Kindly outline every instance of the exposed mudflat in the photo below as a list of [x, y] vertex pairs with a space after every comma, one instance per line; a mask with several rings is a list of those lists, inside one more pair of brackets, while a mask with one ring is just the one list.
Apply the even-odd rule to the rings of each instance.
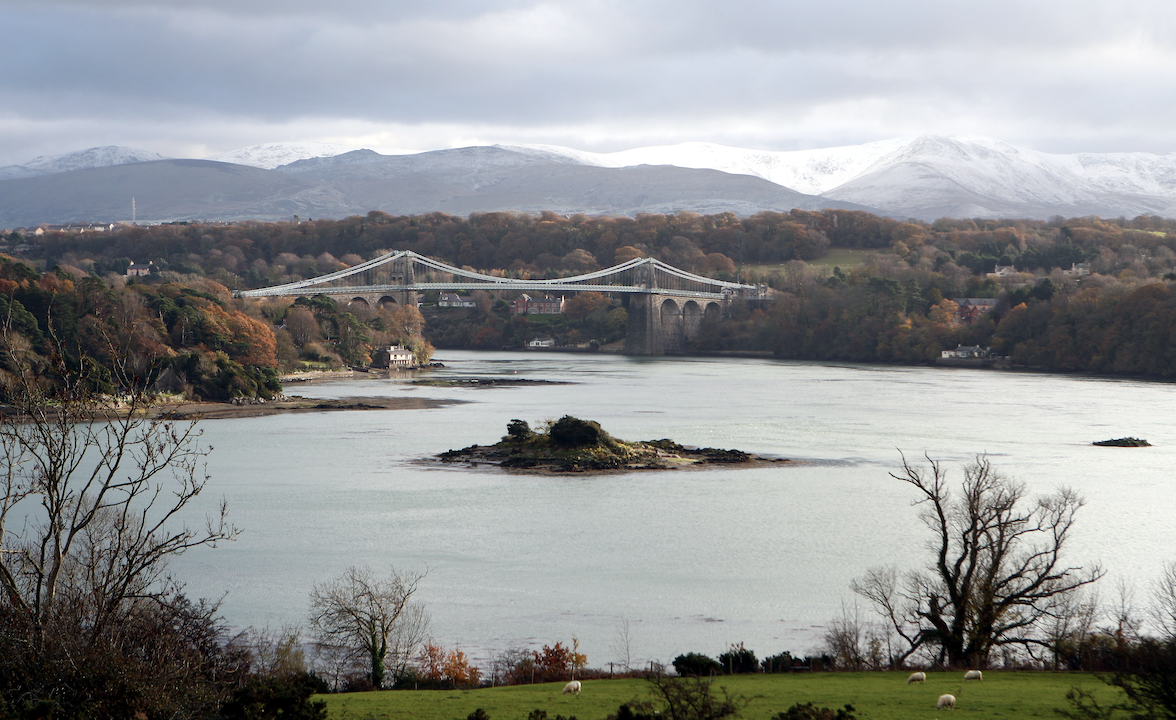
[[286, 413], [336, 411], [345, 410], [403, 410], [430, 409], [460, 404], [464, 401], [406, 397], [389, 398], [385, 397], [348, 397], [333, 399], [310, 399], [297, 396], [287, 396], [283, 399], [247, 404], [208, 402], [189, 402], [176, 406], [169, 406], [160, 412], [161, 417], [184, 419], [188, 418], [215, 419], [247, 417], [256, 417]]

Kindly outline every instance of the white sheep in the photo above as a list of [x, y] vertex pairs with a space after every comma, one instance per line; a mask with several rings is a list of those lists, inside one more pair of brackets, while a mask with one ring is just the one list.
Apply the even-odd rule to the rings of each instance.
[[979, 670], [968, 670], [963, 677], [965, 681], [969, 680], [973, 680], [982, 681], [982, 672]]
[[937, 704], [937, 709], [940, 710], [945, 708], [949, 708], [954, 711], [956, 700], [955, 696], [950, 694], [944, 694], [939, 697]]
[[570, 693], [576, 695], [580, 694], [582, 685], [580, 681], [571, 681], [566, 684], [560, 694], [568, 694]]
[[915, 672], [909, 675], [907, 682], [908, 685], [915, 682], [925, 683], [926, 679], [926, 672]]

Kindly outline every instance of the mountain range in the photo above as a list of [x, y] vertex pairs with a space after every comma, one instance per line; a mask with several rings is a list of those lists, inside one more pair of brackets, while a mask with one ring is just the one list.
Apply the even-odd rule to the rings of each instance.
[[133, 196], [138, 221], [288, 219], [293, 216], [337, 218], [377, 210], [399, 215], [438, 211], [456, 215], [497, 210], [597, 214], [757, 212], [831, 208], [860, 209], [894, 217], [932, 220], [942, 217], [1025, 218], [1098, 216], [1176, 215], [1176, 154], [1120, 153], [1048, 154], [984, 138], [957, 136], [920, 136], [842, 147], [796, 151], [762, 151], [699, 143], [640, 148], [612, 153], [594, 153], [553, 146], [480, 146], [415, 153], [319, 144], [266, 144], [202, 160], [164, 158], [152, 152], [121, 147], [102, 147], [0, 168], [0, 227], [33, 226], [42, 223], [129, 221]]

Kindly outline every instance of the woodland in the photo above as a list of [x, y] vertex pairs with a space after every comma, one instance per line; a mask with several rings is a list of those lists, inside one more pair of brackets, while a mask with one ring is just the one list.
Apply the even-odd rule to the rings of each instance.
[[[196, 398], [270, 397], [281, 391], [276, 375], [292, 370], [367, 365], [377, 347], [399, 342], [426, 362], [435, 346], [492, 349], [521, 347], [533, 337], [554, 337], [560, 344], [605, 345], [623, 339], [627, 316], [623, 300], [588, 292], [568, 300], [568, 312], [559, 317], [511, 316], [507, 297], [476, 291], [477, 308], [441, 310], [427, 293], [421, 309], [341, 305], [326, 297], [260, 301], [235, 300], [231, 292], [310, 278], [363, 262], [391, 250], [407, 250], [503, 277], [559, 277], [587, 272], [638, 257], [654, 257], [689, 271], [722, 279], [768, 284], [775, 300], [757, 307], [735, 303], [728, 318], [705, 324], [689, 351], [770, 353], [783, 358], [925, 364], [960, 344], [987, 347], [1019, 366], [1054, 372], [1091, 372], [1165, 378], [1176, 377], [1176, 297], [1176, 220], [1154, 217], [1103, 219], [901, 221], [852, 210], [794, 211], [789, 213], [640, 215], [634, 218], [484, 213], [463, 218], [441, 214], [395, 217], [377, 211], [341, 220], [123, 226], [109, 233], [6, 234], [10, 254], [0, 257], [0, 314], [43, 363], [54, 351], [101, 367], [122, 356], [164, 390]], [[957, 298], [996, 298], [994, 310], [967, 322], [958, 316]], [[130, 263], [152, 263], [151, 275], [127, 278]], [[833, 267], [825, 258], [851, 249], [856, 261]]]

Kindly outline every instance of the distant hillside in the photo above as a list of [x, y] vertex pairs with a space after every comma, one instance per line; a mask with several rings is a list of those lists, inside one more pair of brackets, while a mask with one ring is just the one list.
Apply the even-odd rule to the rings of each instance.
[[328, 207], [330, 198], [319, 198], [313, 186], [294, 177], [255, 168], [201, 160], [160, 160], [156, 161], [71, 171], [23, 179], [0, 180], [0, 227], [32, 226], [41, 223], [59, 223], [88, 221], [111, 222], [130, 220], [133, 197], [139, 221], [159, 221], [193, 219], [233, 219], [253, 217], [289, 217], [313, 202], [316, 209]]
[[29, 177], [86, 169], [166, 159], [157, 153], [140, 149], [117, 146], [103, 146], [61, 155], [37, 157], [20, 165], [0, 167], [0, 180]]
[[552, 162], [550, 157], [499, 147], [481, 146], [408, 155], [384, 156], [365, 150], [332, 157], [303, 160], [276, 169], [280, 172], [336, 188], [359, 212], [362, 208], [379, 209], [392, 214], [416, 214], [437, 211], [458, 215], [497, 210], [512, 211], [634, 215], [641, 212], [670, 213], [682, 210], [704, 213], [731, 211], [745, 215], [763, 210], [820, 209], [827, 207], [865, 209], [857, 205], [805, 195], [758, 178], [715, 171], [663, 166], [612, 168]]
[[501, 210], [629, 215], [680, 211], [753, 213], [762, 210], [860, 208], [854, 204], [803, 195], [755, 177], [672, 167], [607, 168], [552, 163], [549, 159], [501, 148], [476, 147], [400, 156], [384, 156], [365, 149], [332, 157], [305, 159], [271, 170], [203, 160], [163, 160], [73, 171], [35, 177], [0, 180], [0, 228], [64, 222], [130, 220], [131, 197], [135, 198], [138, 220], [148, 222], [183, 220], [288, 219], [293, 216], [337, 218], [379, 210], [392, 214], [412, 214], [438, 211], [454, 214]]
[[[640, 148], [612, 153], [596, 153], [552, 146], [481, 146], [416, 153], [390, 154], [329, 144], [277, 143], [248, 147], [213, 158], [253, 171], [222, 187], [227, 178], [199, 171], [200, 165], [175, 165], [170, 173], [145, 168], [159, 156], [131, 148], [105, 147], [0, 168], [0, 206], [0, 216], [5, 224], [127, 219], [130, 183], [147, 184], [157, 195], [156, 202], [140, 203], [139, 219], [150, 221], [186, 219], [285, 219], [291, 216], [337, 218], [378, 210], [393, 214], [511, 211], [630, 215], [684, 211], [750, 213], [796, 209], [862, 209], [894, 218], [1007, 218], [1176, 216], [1176, 153], [1051, 154], [1028, 150], [983, 137], [923, 136], [841, 147], [795, 151], [752, 150], [702, 143]], [[110, 187], [87, 187], [91, 181], [108, 182], [105, 175], [66, 176], [110, 167], [139, 168], [120, 173]], [[60, 178], [55, 183], [31, 182], [49, 176]], [[97, 201], [111, 193], [118, 201]]]

